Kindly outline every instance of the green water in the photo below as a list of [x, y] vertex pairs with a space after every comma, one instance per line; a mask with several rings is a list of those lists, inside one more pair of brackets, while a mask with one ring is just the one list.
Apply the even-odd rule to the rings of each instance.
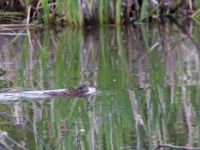
[[[189, 33], [185, 33], [176, 25], [170, 23], [162, 26], [154, 25], [139, 25], [135, 27], [118, 28], [104, 27], [93, 30], [87, 29], [88, 30], [66, 28], [60, 29], [45, 29], [41, 31], [29, 31], [30, 34], [21, 36], [0, 36], [2, 40], [0, 51], [1, 68], [0, 73], [0, 85], [2, 93], [9, 90], [25, 90], [29, 89], [33, 90], [56, 89], [76, 86], [81, 83], [85, 83], [93, 87], [97, 88], [97, 94], [84, 98], [73, 98], [55, 97], [43, 99], [22, 99], [18, 101], [0, 102], [0, 112], [7, 112], [7, 115], [0, 113], [0, 130], [7, 132], [10, 137], [20, 144], [31, 150], [50, 150], [54, 149], [59, 150], [83, 150], [119, 150], [146, 150], [155, 148], [158, 142], [167, 144], [172, 143], [179, 146], [200, 147], [200, 65], [199, 54], [200, 28], [192, 25], [186, 27]], [[18, 149], [8, 139], [2, 138], [0, 142], [7, 145], [9, 148]]]

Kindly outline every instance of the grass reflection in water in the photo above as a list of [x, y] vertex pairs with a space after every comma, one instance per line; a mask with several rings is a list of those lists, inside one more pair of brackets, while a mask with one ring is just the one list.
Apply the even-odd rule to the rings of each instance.
[[[46, 30], [42, 32], [31, 32], [29, 36], [18, 37], [14, 43], [7, 47], [8, 42], [12, 40], [10, 35], [2, 37], [4, 42], [1, 51], [0, 56], [3, 60], [2, 70], [7, 72], [1, 76], [2, 80], [13, 83], [6, 88], [35, 89], [41, 90], [46, 89], [57, 89], [75, 86], [84, 83], [97, 88], [97, 94], [86, 98], [72, 98], [54, 97], [32, 100], [23, 99], [13, 102], [1, 102], [0, 107], [2, 112], [7, 112], [10, 116], [17, 117], [24, 117], [26, 121], [20, 122], [20, 120], [11, 122], [3, 115], [0, 116], [1, 121], [0, 130], [5, 131], [17, 142], [29, 149], [146, 149], [153, 149], [157, 144], [157, 140], [161, 143], [172, 143], [179, 145], [193, 147], [200, 147], [199, 138], [199, 91], [199, 52], [197, 46], [193, 42], [198, 40], [197, 36], [198, 28], [194, 28], [190, 34], [194, 36], [194, 41], [187, 37], [187, 35], [181, 32], [175, 24], [166, 24], [162, 26], [150, 26], [148, 30], [141, 26], [122, 28], [111, 28], [103, 27], [89, 32], [78, 29], [64, 29], [56, 34], [53, 30]], [[5, 141], [3, 142], [9, 146], [9, 142]], [[3, 86], [2, 91], [8, 90]]]

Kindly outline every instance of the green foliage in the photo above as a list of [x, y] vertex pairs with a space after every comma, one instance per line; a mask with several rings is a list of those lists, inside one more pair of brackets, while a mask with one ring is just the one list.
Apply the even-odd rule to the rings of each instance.
[[147, 10], [148, 0], [143, 0], [142, 2], [142, 6], [140, 12], [140, 20], [141, 20], [145, 19], [147, 15], [145, 14], [147, 14]]
[[192, 13], [192, 18], [199, 26], [200, 24], [200, 9], [198, 9], [193, 15]]
[[196, 8], [200, 8], [200, 1], [196, 0], [194, 2], [194, 7]]
[[65, 18], [68, 24], [70, 25], [77, 26], [81, 26], [83, 22], [82, 17], [81, 11], [80, 4], [78, 0], [76, 0], [72, 1], [68, 0], [61, 1], [63, 0], [57, 2], [59, 9], [57, 10], [64, 10]]
[[198, 47], [200, 47], [199, 43], [200, 45], [200, 26], [196, 26], [193, 32], [193, 38], [196, 42]]
[[48, 23], [50, 14], [49, 8], [48, 4], [49, 6], [48, 1], [49, 0], [40, 0], [44, 13], [43, 16], [45, 22]]
[[[22, 23], [29, 16], [27, 11], [31, 6], [31, 14], [30, 19], [32, 23], [37, 23], [42, 21], [46, 24], [51, 23], [59, 24], [64, 21], [66, 23], [71, 26], [82, 26], [84, 23], [89, 24], [121, 24], [122, 22], [139, 21], [143, 21], [148, 18], [156, 15], [158, 16], [167, 9], [175, 8], [184, 7], [180, 9], [190, 9], [184, 6], [188, 4], [185, 2], [179, 6], [177, 2], [172, 4], [176, 6], [169, 7], [162, 4], [162, 1], [158, 2], [157, 1], [141, 0], [131, 0], [127, 1], [123, 0], [109, 0], [111, 1], [103, 0], [83, 0], [85, 1], [77, 0], [58, 0], [54, 1], [44, 0], [33, 0], [35, 1], [27, 0], [22, 1], [20, 0], [14, 1], [7, 1], [9, 5], [6, 7], [1, 7], [2, 4], [0, 2], [0, 20], [11, 23]], [[193, 2], [194, 9], [198, 9], [200, 5], [198, 1]], [[19, 12], [14, 11], [16, 8]], [[17, 4], [15, 8], [13, 4]], [[193, 18], [196, 18], [194, 14]], [[164, 7], [159, 7], [162, 5]]]
[[115, 24], [120, 24], [121, 20], [121, 0], [116, 0], [116, 6], [114, 7], [116, 7], [115, 11], [116, 9], [115, 14], [116, 14], [115, 17]]
[[3, 22], [7, 23], [5, 22], [19, 23], [20, 21], [18, 20], [21, 20], [23, 15], [23, 13], [19, 12], [7, 12], [3, 10], [0, 10], [0, 20], [3, 24]]
[[106, 24], [108, 22], [109, 14], [108, 5], [109, 7], [109, 2], [106, 0], [100, 0], [102, 1], [98, 1], [98, 13], [99, 23], [102, 24]]

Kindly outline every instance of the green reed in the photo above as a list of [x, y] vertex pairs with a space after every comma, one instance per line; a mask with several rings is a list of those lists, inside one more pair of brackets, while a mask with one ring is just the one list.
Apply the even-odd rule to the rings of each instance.
[[23, 13], [19, 12], [5, 12], [4, 10], [0, 10], [0, 20], [2, 23], [5, 22], [19, 23], [20, 21], [18, 20], [21, 20], [23, 15]]
[[108, 22], [109, 15], [108, 6], [109, 4], [107, 0], [100, 0], [102, 1], [98, 1], [98, 16], [99, 22], [100, 24], [104, 24]]
[[62, 12], [64, 15], [65, 19], [67, 23], [67, 24], [75, 26], [81, 26], [83, 22], [82, 17], [80, 5], [80, 2], [78, 0], [72, 1], [65, 0], [63, 1], [57, 1], [58, 9], [56, 10], [63, 10]]
[[[94, 0], [85, 0], [87, 1], [75, 0], [72, 1], [68, 0], [57, 0], [54, 2], [49, 2], [49, 0], [37, 0], [33, 1], [29, 0], [25, 0], [24, 2], [17, 0], [18, 4], [15, 6], [11, 4], [9, 12], [0, 2], [0, 20], [4, 20], [8, 22], [16, 23], [16, 21], [19, 23], [28, 18], [29, 14], [27, 10], [31, 7], [31, 14], [30, 19], [33, 23], [37, 22], [41, 22], [41, 18], [43, 23], [48, 24], [49, 22], [58, 23], [62, 20], [69, 25], [74, 26], [82, 26], [85, 22], [88, 24], [119, 24], [123, 22], [129, 22], [133, 17], [138, 21], [143, 21], [148, 18], [157, 15], [161, 12], [162, 13], [166, 8], [159, 7], [162, 5], [162, 0], [160, 3], [152, 2], [154, 1], [142, 0], [140, 3], [141, 5], [134, 9], [134, 4], [139, 3], [139, 0], [134, 1], [118, 0], [109, 0], [111, 1], [103, 0], [96, 1]], [[198, 1], [194, 1], [193, 4], [194, 10], [198, 9], [200, 5]], [[178, 2], [173, 3], [173, 8], [178, 7], [182, 7]], [[185, 2], [183, 5], [183, 9], [187, 8], [188, 4]], [[135, 16], [129, 16], [130, 11]], [[7, 13], [10, 13], [11, 16], [8, 17]], [[13, 10], [17, 9], [18, 12], [12, 11]], [[9, 3], [15, 2], [11, 0]], [[20, 17], [17, 13], [21, 13]], [[180, 12], [174, 12], [179, 14]], [[21, 5], [20, 8], [18, 5]]]
[[200, 8], [200, 1], [196, 0], [194, 2], [194, 7], [199, 8]]
[[140, 20], [143, 20], [146, 16], [147, 11], [146, 10], [148, 2], [148, 0], [143, 0], [141, 9], [140, 10]]
[[116, 4], [115, 9], [116, 9], [115, 14], [115, 24], [120, 24], [121, 20], [121, 0], [116, 0]]
[[44, 14], [43, 13], [44, 22], [46, 22], [47, 23], [49, 19], [50, 13], [48, 4], [48, 0], [40, 0], [41, 4], [43, 8]]

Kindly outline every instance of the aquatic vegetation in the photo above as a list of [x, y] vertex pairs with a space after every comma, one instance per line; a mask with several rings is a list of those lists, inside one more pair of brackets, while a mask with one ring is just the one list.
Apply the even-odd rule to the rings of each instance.
[[200, 25], [200, 9], [199, 9], [192, 15], [192, 19], [197, 23]]
[[43, 23], [62, 24], [67, 24], [73, 26], [77, 26], [99, 24], [124, 24], [137, 21], [143, 21], [149, 18], [158, 18], [163, 16], [174, 15], [177, 17], [191, 15], [195, 9], [197, 9], [200, 3], [195, 1], [190, 0], [186, 1], [177, 1], [167, 0], [163, 1], [151, 0], [108, 0], [75, 0], [71, 1], [67, 0], [23, 0], [12, 0], [8, 1], [0, 1], [0, 20], [2, 20], [9, 23], [24, 22], [28, 24], [31, 23]]

